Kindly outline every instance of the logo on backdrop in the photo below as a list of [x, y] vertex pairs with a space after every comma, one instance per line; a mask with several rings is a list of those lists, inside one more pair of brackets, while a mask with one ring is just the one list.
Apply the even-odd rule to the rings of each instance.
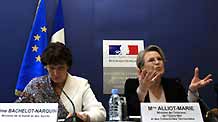
[[124, 93], [124, 85], [127, 78], [135, 78], [136, 76], [136, 58], [138, 54], [139, 51], [144, 49], [144, 41], [142, 40], [103, 40], [103, 57], [104, 83], [104, 94], [110, 94], [112, 88], [118, 88], [121, 94]]
[[109, 55], [137, 55], [138, 53], [138, 45], [109, 45]]

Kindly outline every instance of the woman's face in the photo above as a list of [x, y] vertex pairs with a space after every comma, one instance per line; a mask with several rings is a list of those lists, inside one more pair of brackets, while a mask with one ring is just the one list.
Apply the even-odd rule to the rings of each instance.
[[64, 65], [47, 65], [46, 67], [48, 71], [49, 76], [50, 76], [52, 81], [55, 83], [63, 83], [65, 82], [67, 78], [67, 73], [68, 67], [65, 63]]
[[144, 58], [144, 65], [143, 70], [144, 68], [147, 72], [155, 70], [153, 71], [155, 71], [162, 74], [162, 76], [165, 71], [164, 64], [164, 63], [163, 59], [158, 52], [154, 51], [149, 51], [145, 53]]

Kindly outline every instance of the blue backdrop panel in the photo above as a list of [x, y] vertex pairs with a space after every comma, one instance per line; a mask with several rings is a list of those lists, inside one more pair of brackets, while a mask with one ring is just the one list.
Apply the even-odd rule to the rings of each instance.
[[[160, 0], [63, 0], [63, 7], [66, 39], [66, 43], [72, 50], [74, 59], [73, 66], [70, 72], [77, 75], [90, 79], [90, 83], [96, 96], [103, 104], [107, 110], [108, 102], [108, 96], [102, 94], [103, 90], [102, 41], [104, 39], [141, 39], [145, 40], [145, 47], [149, 44], [156, 44], [161, 46], [165, 52], [167, 57], [166, 70], [166, 76], [176, 77], [180, 77], [187, 89], [187, 87], [193, 75], [194, 66], [199, 66], [201, 78], [209, 73], [213, 74], [214, 83], [218, 80], [217, 70], [218, 54], [216, 53], [218, 42], [218, 15], [217, 0]], [[15, 100], [14, 91], [20, 67], [26, 44], [32, 24], [37, 4], [37, 1], [28, 1], [30, 0], [16, 1], [8, 0], [1, 2], [0, 9], [0, 30], [1, 34], [0, 57], [1, 77], [0, 84], [0, 102], [11, 102]], [[48, 31], [50, 37], [52, 30], [57, 1], [46, 0]], [[207, 87], [200, 90], [202, 98], [212, 107], [217, 106], [216, 98], [216, 94], [213, 89], [212, 84]]]

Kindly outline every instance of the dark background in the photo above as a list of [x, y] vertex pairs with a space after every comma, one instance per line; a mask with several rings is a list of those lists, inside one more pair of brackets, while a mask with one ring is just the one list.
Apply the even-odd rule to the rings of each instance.
[[[166, 68], [166, 76], [181, 78], [186, 89], [193, 76], [194, 69], [197, 65], [200, 69], [200, 77], [204, 77], [209, 73], [213, 73], [213, 83], [206, 87], [200, 90], [201, 97], [206, 101], [210, 108], [217, 107], [217, 98], [216, 93], [213, 88], [213, 84], [218, 82], [218, 76], [217, 72], [218, 64], [217, 42], [218, 38], [218, 0], [62, 0], [65, 24], [66, 45], [72, 49], [74, 59], [73, 66], [70, 73], [89, 79], [92, 88], [98, 100], [102, 102], [107, 110], [109, 95], [103, 95], [103, 88], [102, 43], [104, 39], [143, 39], [146, 46], [150, 44], [156, 44], [163, 48], [167, 59]], [[12, 102], [16, 99], [14, 91], [26, 44], [32, 24], [37, 4], [37, 0], [23, 0], [19, 1], [9, 0], [1, 1], [0, 8], [0, 31], [1, 35], [0, 52], [0, 74], [1, 78], [0, 83], [0, 102]], [[47, 21], [49, 37], [51, 36], [54, 15], [56, 10], [57, 0], [46, 0]]]

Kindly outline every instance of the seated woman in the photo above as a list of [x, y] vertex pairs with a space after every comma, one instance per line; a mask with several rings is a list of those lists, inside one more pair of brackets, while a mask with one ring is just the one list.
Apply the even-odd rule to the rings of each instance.
[[[68, 71], [72, 64], [72, 55], [70, 49], [63, 44], [58, 42], [56, 43], [50, 43], [47, 48], [43, 52], [41, 60], [48, 72], [48, 75], [39, 77], [32, 79], [29, 83], [25, 88], [23, 92], [23, 96], [19, 98], [16, 102], [23, 102], [46, 103], [59, 103], [58, 118], [66, 118], [73, 115], [74, 110], [79, 118], [84, 121], [87, 122], [105, 121], [106, 115], [105, 109], [100, 102], [98, 102], [87, 80], [83, 78], [71, 75]], [[72, 105], [71, 100], [75, 106], [75, 110]]]
[[165, 64], [165, 57], [163, 52], [161, 48], [155, 45], [151, 45], [146, 48], [146, 49], [142, 51], [138, 54], [136, 62], [137, 66], [137, 74], [138, 78], [136, 79], [128, 79], [125, 84], [125, 94], [127, 101], [127, 103], [128, 115], [132, 115], [139, 116], [140, 114], [140, 103], [143, 102], [193, 102], [198, 101], [199, 96], [198, 91], [198, 89], [206, 85], [212, 81], [211, 76], [213, 75], [209, 74], [205, 78], [201, 79], [199, 77], [199, 70], [196, 66], [194, 73], [194, 76], [192, 80], [190, 86], [189, 84], [188, 97], [182, 85], [180, 84], [178, 79], [168, 78], [166, 78], [162, 77], [165, 71], [164, 62]]

